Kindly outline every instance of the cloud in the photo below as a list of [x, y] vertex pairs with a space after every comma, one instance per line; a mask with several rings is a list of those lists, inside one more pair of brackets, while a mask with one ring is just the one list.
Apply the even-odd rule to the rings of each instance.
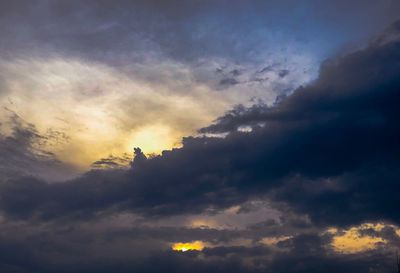
[[[229, 1], [229, 10], [225, 2], [205, 1], [40, 1], [17, 1], [0, 3], [1, 69], [0, 101], [13, 111], [3, 109], [0, 127], [0, 271], [24, 273], [137, 272], [231, 272], [294, 272], [389, 272], [393, 265], [393, 251], [400, 242], [398, 205], [399, 179], [399, 119], [400, 62], [399, 22], [365, 47], [322, 63], [318, 77], [308, 85], [315, 61], [331, 51], [350, 36], [360, 37], [374, 32], [399, 15], [396, 2], [334, 1], [311, 1], [300, 4], [296, 1]], [[192, 132], [235, 103], [245, 101], [254, 96], [253, 106], [238, 105], [199, 131], [199, 136], [184, 137], [180, 148], [171, 140]], [[59, 154], [67, 154], [74, 163], [83, 160], [94, 169], [79, 176], [54, 182], [76, 171], [60, 160]], [[114, 147], [126, 146], [129, 152], [139, 143], [145, 146], [176, 147], [156, 155], [148, 155], [147, 147], [134, 148], [134, 159]], [[177, 242], [196, 242], [202, 251], [175, 252], [171, 248]], [[76, 148], [63, 150], [72, 140]], [[110, 139], [110, 146], [100, 139]]]
[[219, 83], [221, 85], [235, 85], [240, 83], [234, 78], [226, 78], [222, 79]]
[[[341, 42], [350, 36], [361, 36], [370, 34], [398, 17], [398, 3], [389, 0], [377, 3], [373, 2], [366, 3], [358, 0], [350, 3], [346, 1], [312, 1], [300, 4], [294, 0], [276, 1], [255, 1], [251, 4], [235, 0], [227, 10], [224, 2], [218, 3], [211, 1], [194, 1], [188, 2], [177, 0], [167, 1], [120, 1], [116, 3], [105, 1], [64, 1], [51, 3], [39, 0], [34, 2], [20, 0], [15, 3], [2, 5], [3, 18], [2, 31], [7, 39], [2, 49], [17, 51], [30, 49], [36, 51], [61, 49], [68, 54], [84, 55], [94, 58], [117, 62], [121, 61], [123, 56], [129, 56], [140, 59], [140, 51], [163, 49], [163, 53], [178, 59], [187, 61], [208, 56], [233, 56], [237, 59], [256, 58], [262, 47], [269, 48], [288, 40], [294, 41], [307, 47], [310, 40], [317, 39], [327, 47]], [[288, 5], [293, 11], [290, 16], [286, 16]], [[320, 31], [321, 26], [331, 31]], [[17, 31], [23, 35], [11, 35]]]
[[[166, 70], [164, 79], [169, 78], [168, 82], [139, 79], [132, 75], [129, 76], [109, 66], [98, 63], [86, 62], [79, 59], [62, 59], [58, 56], [54, 58], [42, 58], [18, 59], [0, 62], [3, 88], [0, 92], [0, 107], [7, 107], [34, 126], [38, 134], [45, 135], [51, 130], [65, 136], [69, 141], [55, 141], [47, 148], [60, 160], [76, 166], [81, 172], [87, 171], [92, 163], [111, 154], [122, 157], [124, 153], [131, 153], [133, 148], [139, 145], [149, 153], [159, 153], [161, 150], [179, 146], [181, 137], [195, 132], [198, 127], [207, 124], [230, 104], [206, 87], [198, 86], [191, 81], [191, 73], [183, 65], [167, 63], [149, 64], [143, 69], [149, 76]], [[181, 89], [190, 90], [190, 95], [180, 96]], [[0, 122], [7, 123], [7, 114], [1, 114]], [[211, 96], [215, 98], [212, 106], [207, 102]], [[185, 115], [189, 110], [192, 115]]]
[[49, 149], [50, 143], [68, 141], [65, 135], [57, 131], [49, 130], [44, 134], [40, 134], [33, 124], [28, 123], [15, 113], [5, 107], [2, 112], [7, 118], [0, 125], [0, 180], [3, 181], [17, 177], [26, 176], [36, 176], [50, 181], [59, 180], [64, 180], [68, 177], [76, 176], [78, 171], [68, 164], [63, 164]]
[[380, 246], [385, 246], [388, 241], [381, 237], [377, 236], [373, 236], [365, 234], [362, 234], [362, 231], [369, 229], [374, 231], [379, 232], [386, 226], [382, 224], [364, 224], [359, 227], [352, 227], [341, 234], [337, 234], [336, 228], [330, 231], [334, 235], [332, 239], [331, 245], [334, 250], [338, 252], [345, 253], [356, 253], [370, 250], [378, 248]]
[[[400, 129], [395, 125], [398, 114], [395, 102], [398, 98], [399, 78], [398, 71], [399, 41], [392, 41], [379, 45], [373, 44], [367, 48], [337, 59], [328, 61], [322, 66], [319, 78], [313, 84], [298, 89], [289, 97], [278, 102], [271, 108], [261, 104], [248, 108], [239, 106], [218, 119], [215, 124], [201, 130], [202, 133], [222, 133], [231, 132], [232, 137], [242, 138], [237, 131], [240, 127], [247, 126], [253, 127], [253, 133], [249, 134], [248, 141], [258, 149], [251, 154], [259, 157], [247, 159], [253, 174], [261, 171], [261, 165], [265, 167], [260, 180], [252, 179], [254, 186], [259, 186], [265, 189], [278, 179], [282, 183], [275, 196], [279, 200], [290, 203], [296, 208], [308, 213], [317, 221], [344, 222], [361, 221], [367, 218], [374, 220], [381, 218], [398, 221], [394, 195], [390, 193], [397, 191], [396, 181], [398, 177], [397, 159], [398, 147], [396, 140]], [[242, 143], [241, 149], [249, 153], [246, 144]]]
[[[207, 246], [201, 251], [175, 252], [171, 250], [171, 240], [175, 240], [179, 237], [190, 240], [190, 236], [214, 238], [216, 231], [212, 230], [137, 227], [127, 226], [118, 226], [119, 218], [109, 218], [104, 220], [105, 225], [98, 222], [48, 224], [20, 222], [1, 222], [0, 249], [5, 251], [0, 258], [0, 269], [18, 272], [53, 272], [58, 269], [62, 272], [68, 273], [93, 272], [105, 272], [117, 269], [121, 272], [163, 272], [166, 268], [171, 272], [185, 272], [189, 271], [200, 272], [264, 272], [272, 271], [277, 272], [304, 272], [326, 270], [330, 272], [365, 272], [365, 270], [388, 270], [392, 268], [391, 253], [371, 252], [346, 256], [339, 254], [332, 254], [325, 246], [327, 239], [314, 233], [297, 235], [279, 244], [274, 249], [262, 245], [236, 246], [223, 245], [219, 246]], [[227, 236], [225, 231], [218, 231], [218, 236]], [[230, 238], [238, 235], [230, 234]]]
[[123, 168], [128, 168], [128, 167], [132, 161], [131, 157], [126, 154], [122, 157], [114, 156], [110, 155], [109, 157], [103, 158], [100, 159], [92, 163], [91, 167], [96, 170], [99, 169], [104, 169]]
[[[215, 208], [227, 208], [255, 197], [267, 196], [275, 201], [286, 203], [295, 210], [309, 215], [313, 221], [338, 225], [378, 220], [399, 221], [396, 205], [397, 182], [399, 173], [397, 156], [399, 152], [397, 142], [400, 132], [396, 122], [399, 115], [397, 105], [399, 82], [399, 62], [400, 47], [398, 41], [391, 41], [384, 44], [371, 46], [335, 60], [328, 61], [322, 66], [319, 78], [311, 85], [299, 88], [293, 94], [272, 107], [257, 105], [249, 108], [241, 107], [218, 119], [216, 124], [202, 130], [202, 132], [230, 132], [225, 138], [189, 137], [184, 139], [182, 148], [165, 151], [162, 155], [143, 161], [140, 165], [128, 171], [96, 171], [64, 184], [54, 185], [22, 179], [7, 184], [0, 191], [2, 197], [1, 206], [4, 212], [13, 216], [53, 218], [68, 215], [94, 215], [108, 209], [132, 211], [139, 214], [151, 216], [199, 212]], [[254, 127], [251, 132], [239, 132], [234, 129], [245, 125]], [[28, 194], [30, 190], [40, 192], [39, 196]], [[13, 197], [23, 195], [23, 199]]]

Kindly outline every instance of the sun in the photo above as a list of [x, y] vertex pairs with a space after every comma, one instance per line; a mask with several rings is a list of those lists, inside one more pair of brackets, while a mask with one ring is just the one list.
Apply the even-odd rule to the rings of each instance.
[[127, 150], [131, 151], [133, 147], [139, 147], [145, 152], [149, 154], [153, 153], [158, 154], [164, 150], [171, 149], [177, 146], [177, 141], [176, 137], [171, 129], [167, 126], [160, 124], [150, 125], [142, 127], [132, 131], [127, 144]]
[[203, 242], [201, 241], [193, 241], [191, 242], [182, 242], [174, 243], [172, 246], [172, 250], [177, 251], [185, 252], [188, 251], [202, 251], [204, 248], [205, 247]]

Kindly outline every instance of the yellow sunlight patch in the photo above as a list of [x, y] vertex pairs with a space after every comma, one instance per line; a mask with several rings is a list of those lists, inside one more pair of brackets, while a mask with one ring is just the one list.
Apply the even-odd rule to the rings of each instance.
[[372, 229], [378, 232], [384, 228], [384, 224], [371, 224], [367, 223], [357, 227], [353, 227], [349, 229], [343, 231], [343, 233], [338, 233], [337, 229], [332, 228], [327, 231], [329, 233], [334, 234], [332, 240], [331, 245], [335, 251], [347, 254], [352, 254], [375, 249], [381, 244], [385, 244], [388, 242], [386, 240], [380, 237], [376, 236], [364, 235], [361, 233], [363, 230]]
[[172, 245], [172, 249], [175, 251], [183, 251], [181, 252], [190, 251], [194, 251], [192, 250], [198, 251], [202, 251], [204, 248], [204, 243], [201, 241], [195, 241], [191, 242], [181, 242], [175, 243]]

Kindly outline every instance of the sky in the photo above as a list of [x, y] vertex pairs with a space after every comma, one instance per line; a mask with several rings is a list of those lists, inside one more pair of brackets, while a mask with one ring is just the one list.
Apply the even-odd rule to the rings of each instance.
[[224, 1], [190, 0], [22, 0], [0, 1], [0, 254], [0, 272], [18, 273], [185, 272], [266, 272], [287, 273], [318, 272], [395, 272], [396, 252], [400, 246], [400, 219], [398, 211], [400, 168], [400, 110], [400, 2], [393, 0], [366, 1], [356, 0], [279, 0]]

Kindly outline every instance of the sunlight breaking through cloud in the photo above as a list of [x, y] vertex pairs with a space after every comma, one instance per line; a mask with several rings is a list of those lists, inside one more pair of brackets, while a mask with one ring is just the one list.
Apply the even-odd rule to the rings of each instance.
[[182, 242], [174, 243], [172, 246], [172, 250], [177, 251], [185, 252], [188, 251], [201, 251], [203, 250], [205, 246], [203, 242], [201, 241], [193, 241], [191, 242]]
[[366, 223], [359, 226], [354, 227], [341, 231], [335, 228], [329, 228], [326, 232], [333, 235], [331, 243], [331, 247], [337, 252], [345, 254], [353, 254], [375, 249], [382, 245], [388, 244], [387, 240], [379, 236], [366, 235], [363, 232], [370, 230], [377, 232], [384, 230], [385, 225], [381, 223], [374, 224], [370, 223]]

